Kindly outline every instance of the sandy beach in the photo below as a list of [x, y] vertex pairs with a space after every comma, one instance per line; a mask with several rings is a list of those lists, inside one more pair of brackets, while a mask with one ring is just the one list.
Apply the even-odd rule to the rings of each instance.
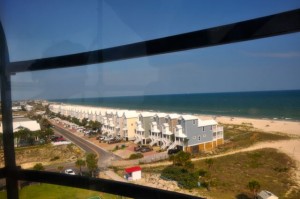
[[225, 124], [233, 124], [237, 125], [245, 123], [248, 124], [252, 124], [253, 127], [260, 130], [267, 132], [276, 133], [282, 133], [292, 135], [300, 136], [300, 121], [293, 121], [269, 119], [258, 119], [248, 118], [238, 117], [220, 116], [216, 116], [218, 117], [203, 115], [199, 115], [200, 120], [201, 119], [215, 119], [217, 122]]

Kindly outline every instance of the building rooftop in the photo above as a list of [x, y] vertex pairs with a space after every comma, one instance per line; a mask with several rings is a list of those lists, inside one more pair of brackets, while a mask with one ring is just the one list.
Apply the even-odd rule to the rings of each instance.
[[193, 115], [181, 115], [180, 118], [183, 118], [185, 120], [194, 120], [199, 118]]
[[135, 111], [125, 111], [123, 115], [127, 118], [131, 118], [138, 117], [138, 113]]
[[180, 115], [175, 113], [170, 114], [166, 115], [166, 117], [169, 117], [171, 119], [176, 119], [180, 117]]
[[160, 118], [163, 118], [167, 116], [167, 114], [165, 113], [157, 113], [154, 115]]
[[141, 167], [139, 166], [133, 166], [135, 167], [126, 168], [125, 171], [127, 173], [131, 173], [137, 171], [141, 171]]
[[139, 115], [143, 117], [152, 117], [156, 114], [153, 112], [141, 112]]
[[218, 123], [214, 120], [204, 120], [198, 119], [198, 126], [204, 126], [217, 125]]

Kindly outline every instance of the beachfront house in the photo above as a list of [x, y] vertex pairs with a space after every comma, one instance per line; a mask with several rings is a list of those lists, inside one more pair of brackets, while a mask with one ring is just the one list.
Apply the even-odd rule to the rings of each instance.
[[135, 138], [134, 143], [138, 144], [139, 143], [143, 143], [144, 138], [144, 134], [145, 130], [143, 129], [141, 121], [137, 121], [136, 124]]
[[105, 115], [103, 118], [102, 116], [102, 130], [104, 134], [108, 134], [109, 132], [108, 123], [108, 119]]
[[[178, 118], [178, 125], [176, 125], [175, 132], [175, 137], [174, 142], [170, 145], [169, 149], [175, 148], [177, 145], [177, 147], [181, 147], [184, 151], [189, 145], [188, 140], [195, 138], [194, 137], [198, 132], [198, 119], [196, 116], [190, 115], [183, 115]], [[191, 143], [195, 144], [192, 142], [191, 142]]]
[[183, 150], [193, 153], [197, 153], [200, 151], [207, 151], [211, 150], [220, 144], [223, 144], [223, 128], [219, 126], [215, 120], [201, 120], [197, 117], [192, 115], [183, 115], [178, 118], [178, 124], [175, 129], [175, 137], [174, 142], [170, 145], [169, 149], [174, 148], [177, 146], [182, 147]]
[[151, 133], [151, 124], [153, 117], [156, 114], [152, 112], [141, 112], [139, 115], [137, 125], [136, 134], [136, 138], [135, 142], [136, 144], [139, 143], [146, 144], [148, 139]]
[[95, 117], [96, 121], [97, 121], [101, 123], [101, 110], [100, 109], [96, 109], [95, 111], [96, 119]]
[[123, 114], [123, 124], [124, 138], [127, 142], [129, 140], [133, 140], [135, 139], [136, 125], [136, 124], [138, 120], [138, 113], [135, 111], [125, 111]]
[[120, 136], [123, 140], [124, 138], [124, 133], [123, 129], [124, 123], [123, 117], [124, 111], [117, 111], [116, 114], [116, 135]]
[[167, 114], [163, 113], [158, 113], [153, 116], [153, 122], [151, 124], [151, 132], [150, 136], [149, 136], [151, 140], [150, 144], [151, 146], [156, 145], [154, 144], [161, 145], [162, 143], [162, 139], [161, 141], [162, 135], [162, 127], [165, 122], [166, 124], [166, 118], [165, 118]]
[[181, 116], [177, 114], [167, 114], [165, 118], [165, 122], [162, 126], [162, 131], [161, 144], [162, 142], [161, 148], [164, 149], [168, 148], [172, 143], [175, 139], [175, 135], [174, 133], [176, 130], [176, 126], [178, 123], [178, 118]]
[[113, 136], [115, 136], [115, 125], [113, 121], [113, 118], [108, 118], [108, 135]]

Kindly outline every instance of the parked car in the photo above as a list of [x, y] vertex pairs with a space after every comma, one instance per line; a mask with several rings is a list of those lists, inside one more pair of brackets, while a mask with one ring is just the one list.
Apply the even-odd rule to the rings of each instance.
[[179, 148], [175, 148], [173, 149], [169, 149], [168, 152], [169, 155], [175, 154], [179, 152], [180, 151], [182, 150]]
[[101, 138], [104, 138], [104, 135], [100, 135], [96, 137], [96, 140], [101, 140]]
[[143, 146], [140, 151], [142, 153], [148, 152], [154, 150], [152, 148], [145, 146]]
[[135, 147], [134, 146], [134, 151], [137, 152], [139, 152], [142, 148], [143, 147], [139, 145]]
[[116, 138], [114, 138], [110, 140], [109, 139], [108, 144], [118, 143], [122, 141], [121, 140]]
[[55, 142], [66, 141], [63, 136], [53, 136], [51, 139], [51, 141]]
[[107, 137], [102, 141], [107, 142], [114, 139], [114, 138], [111, 137]]
[[58, 142], [66, 141], [66, 139], [65, 138], [61, 136], [62, 137], [60, 137], [55, 141]]
[[75, 175], [75, 171], [71, 169], [66, 169], [65, 172], [65, 174], [74, 175]]

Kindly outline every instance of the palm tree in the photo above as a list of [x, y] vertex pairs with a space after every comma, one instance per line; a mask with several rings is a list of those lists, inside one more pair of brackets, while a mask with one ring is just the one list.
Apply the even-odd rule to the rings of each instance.
[[84, 160], [80, 159], [78, 159], [75, 163], [76, 167], [78, 167], [80, 171], [80, 175], [82, 175], [82, 167], [86, 166], [86, 162]]
[[97, 155], [92, 153], [88, 153], [86, 156], [86, 164], [91, 176], [94, 177], [94, 174], [95, 172], [98, 168], [98, 163], [97, 165], [98, 160]]
[[253, 193], [253, 198], [256, 198], [258, 190], [260, 189], [260, 185], [258, 181], [254, 180], [248, 182], [248, 186], [249, 190]]

